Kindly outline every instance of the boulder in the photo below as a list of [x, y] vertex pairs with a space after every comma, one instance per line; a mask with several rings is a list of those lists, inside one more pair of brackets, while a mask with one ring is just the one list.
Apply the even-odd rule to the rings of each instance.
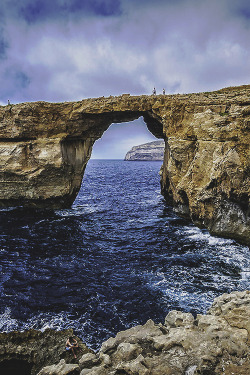
[[66, 364], [65, 360], [63, 358], [57, 365], [53, 365], [44, 367], [38, 374], [39, 375], [78, 375], [80, 372], [80, 367], [76, 364]]

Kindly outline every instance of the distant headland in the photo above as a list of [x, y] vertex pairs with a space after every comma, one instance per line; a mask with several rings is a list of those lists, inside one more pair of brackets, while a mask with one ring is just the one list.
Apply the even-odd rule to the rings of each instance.
[[154, 141], [152, 142], [151, 142], [132, 147], [132, 149], [128, 151], [124, 159], [124, 160], [129, 161], [163, 161], [164, 155], [165, 146], [165, 142], [163, 141]]

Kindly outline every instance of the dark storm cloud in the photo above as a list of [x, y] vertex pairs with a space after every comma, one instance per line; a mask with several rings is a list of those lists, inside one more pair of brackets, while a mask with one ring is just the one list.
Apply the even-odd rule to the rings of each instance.
[[17, 87], [18, 88], [27, 88], [31, 82], [29, 77], [28, 76], [28, 75], [21, 71], [16, 71], [14, 75], [14, 80]]
[[16, 17], [20, 17], [29, 23], [43, 22], [50, 19], [70, 18], [70, 16], [83, 16], [94, 15], [106, 17], [121, 14], [120, 0], [52, 0], [24, 0], [20, 1], [8, 0], [2, 0], [2, 8], [6, 15], [10, 15]]
[[[167, 93], [205, 91], [216, 89], [229, 85], [235, 85], [249, 82], [250, 74], [250, 62], [248, 16], [249, 7], [248, 1], [212, 0], [86, 0], [17, 0], [1, 0], [2, 20], [0, 16], [3, 31], [0, 35], [0, 72], [2, 87], [6, 87], [13, 100], [47, 100], [51, 101], [76, 100], [86, 97], [113, 95], [125, 93], [138, 94], [143, 93], [150, 94], [154, 85], [159, 93], [165, 88]], [[21, 72], [25, 75], [5, 74], [9, 67], [15, 67], [15, 72]]]
[[11, 66], [13, 67], [7, 67], [4, 71], [4, 75], [3, 73], [0, 77], [0, 88], [1, 86], [0, 95], [0, 99], [4, 105], [5, 104], [6, 104], [8, 99], [11, 99], [12, 102], [15, 101], [15, 94], [12, 93], [17, 93], [21, 91], [23, 96], [25, 97], [25, 92], [28, 88], [31, 81], [28, 75], [17, 67]]
[[7, 51], [8, 45], [8, 43], [4, 37], [4, 36], [1, 35], [2, 34], [0, 29], [0, 59], [0, 60], [4, 58], [6, 58]]
[[232, 12], [233, 13], [247, 20], [250, 20], [250, 5], [249, 0], [237, 0], [239, 1], [229, 2], [229, 6]]
[[8, 46], [8, 42], [6, 38], [4, 29], [5, 19], [4, 15], [2, 11], [2, 9], [0, 9], [0, 60], [6, 57], [7, 50]]

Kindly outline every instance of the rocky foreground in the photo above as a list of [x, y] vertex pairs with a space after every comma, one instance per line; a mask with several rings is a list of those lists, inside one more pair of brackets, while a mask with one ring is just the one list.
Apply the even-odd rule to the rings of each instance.
[[231, 374], [244, 375], [250, 374], [250, 354], [249, 350], [250, 338], [250, 291], [225, 294], [215, 300], [207, 315], [197, 315], [196, 320], [192, 314], [178, 311], [171, 311], [166, 317], [164, 324], [155, 324], [151, 319], [144, 326], [137, 326], [123, 332], [119, 332], [115, 338], [111, 338], [104, 342], [98, 354], [88, 353], [82, 356], [78, 365], [67, 366], [63, 360], [59, 364], [42, 369], [38, 375], [65, 374], [99, 375], [174, 375], [223, 374], [227, 375]]
[[163, 141], [155, 141], [147, 143], [132, 147], [132, 149], [127, 152], [124, 160], [129, 161], [163, 161], [165, 148], [165, 142]]
[[22, 333], [15, 332], [7, 334], [0, 334], [1, 343], [0, 350], [0, 373], [8, 375], [16, 374], [63, 375], [160, 375], [215, 375], [219, 374], [228, 375], [250, 375], [250, 369], [250, 291], [227, 293], [215, 299], [215, 300], [207, 315], [199, 315], [195, 318], [192, 314], [178, 311], [171, 311], [166, 317], [164, 324], [155, 324], [151, 319], [144, 326], [137, 326], [117, 334], [115, 338], [111, 338], [104, 342], [99, 352], [95, 353], [81, 343], [82, 353], [79, 353], [78, 359], [74, 360], [73, 355], [65, 351], [65, 342], [67, 337], [73, 334], [71, 330], [59, 332], [48, 330], [43, 333], [33, 330]]

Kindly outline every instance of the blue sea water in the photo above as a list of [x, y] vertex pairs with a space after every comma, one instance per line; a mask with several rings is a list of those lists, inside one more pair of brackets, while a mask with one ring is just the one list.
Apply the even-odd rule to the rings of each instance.
[[1, 221], [0, 244], [0, 298], [0, 331], [22, 330], [32, 328], [43, 330], [47, 328], [61, 329], [72, 328], [79, 337], [93, 348], [98, 348], [104, 340], [122, 330], [137, 324], [143, 324], [150, 318], [158, 322], [163, 321], [168, 311], [175, 309], [197, 313], [204, 313], [211, 304], [214, 298], [222, 293], [249, 288], [250, 274], [249, 248], [230, 240], [213, 237], [205, 230], [198, 229], [189, 222], [176, 216], [171, 207], [166, 205], [160, 193], [160, 162], [127, 162], [120, 160], [90, 160], [85, 173], [81, 190], [71, 209], [52, 211], [36, 211], [19, 208], [2, 209], [0, 213]]

